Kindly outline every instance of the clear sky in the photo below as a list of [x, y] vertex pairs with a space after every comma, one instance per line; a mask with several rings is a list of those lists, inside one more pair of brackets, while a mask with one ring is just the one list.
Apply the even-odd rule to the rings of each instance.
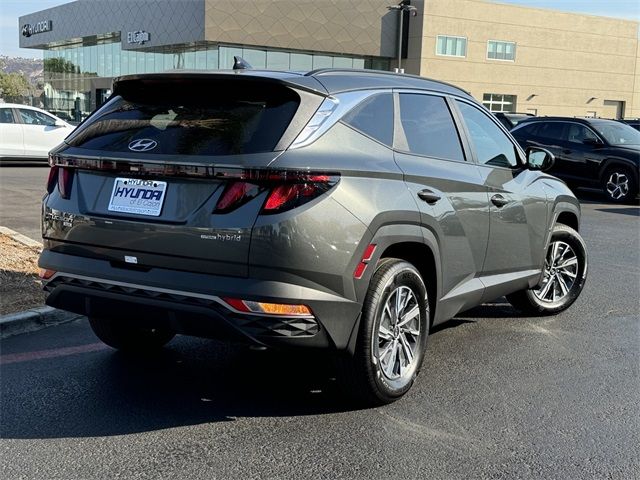
[[[0, 55], [19, 56], [30, 58], [41, 58], [42, 54], [40, 50], [18, 49], [19, 28], [18, 23], [18, 17], [23, 15], [69, 2], [69, 0], [0, 0]], [[498, 3], [508, 3], [573, 12], [616, 17], [640, 21], [640, 0], [494, 0]], [[396, 0], [390, 0], [389, 4], [396, 3]], [[346, 4], [349, 0], [344, 0]]]

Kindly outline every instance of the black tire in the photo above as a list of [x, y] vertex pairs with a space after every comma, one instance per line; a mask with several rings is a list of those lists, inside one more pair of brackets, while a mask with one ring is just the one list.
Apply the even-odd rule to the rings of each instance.
[[602, 178], [602, 189], [608, 201], [615, 203], [630, 203], [634, 202], [638, 194], [638, 184], [630, 168], [616, 165], [608, 168]]
[[[429, 311], [426, 287], [417, 269], [408, 262], [398, 259], [387, 258], [380, 262], [371, 280], [363, 306], [354, 355], [342, 356], [341, 380], [348, 393], [360, 403], [370, 406], [388, 404], [400, 398], [411, 388], [420, 369], [424, 356], [429, 328]], [[386, 301], [395, 299], [394, 295], [408, 301], [404, 309], [399, 312], [406, 314], [417, 308], [418, 312], [417, 317], [407, 315], [406, 318], [414, 318], [402, 328], [397, 320], [394, 328], [384, 330], [390, 333], [390, 340], [381, 340], [378, 336], [381, 322], [388, 323], [391, 327], [392, 312], [384, 313]], [[397, 376], [394, 368], [389, 376], [383, 369], [383, 364], [378, 356], [381, 342], [386, 342], [383, 349], [392, 355], [385, 355], [388, 367], [394, 355], [399, 362], [409, 359], [406, 348], [413, 352], [412, 361], [403, 366], [398, 363]], [[417, 337], [408, 331], [420, 332]]]
[[[587, 256], [585, 244], [579, 233], [570, 227], [562, 224], [557, 224], [554, 228], [545, 259], [545, 274], [541, 285], [532, 289], [522, 290], [506, 296], [512, 306], [524, 313], [532, 315], [549, 315], [558, 313], [568, 308], [579, 296], [584, 286], [587, 276]], [[559, 255], [563, 255], [562, 245], [568, 245], [571, 249], [564, 249], [564, 254], [571, 258], [571, 253], [575, 253], [576, 263], [574, 267], [559, 268], [566, 260], [558, 265], [549, 262], [553, 252], [553, 247], [557, 242]], [[562, 281], [566, 290], [564, 295], [559, 281]], [[563, 295], [555, 299], [556, 292]], [[556, 281], [552, 276], [561, 277]], [[575, 278], [569, 276], [575, 274]], [[568, 286], [569, 281], [573, 282]], [[545, 287], [548, 287], [545, 294]]]
[[151, 328], [146, 328], [132, 324], [125, 319], [114, 319], [90, 317], [89, 322], [93, 331], [101, 341], [113, 348], [129, 352], [147, 352], [160, 349], [165, 345], [175, 336], [176, 333], [165, 327], [160, 326]]

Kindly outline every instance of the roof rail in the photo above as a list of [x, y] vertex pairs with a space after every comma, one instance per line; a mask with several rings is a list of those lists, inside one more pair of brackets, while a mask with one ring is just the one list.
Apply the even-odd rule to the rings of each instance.
[[371, 75], [382, 75], [393, 76], [402, 78], [407, 77], [421, 80], [434, 82], [451, 87], [468, 95], [472, 94], [456, 85], [439, 80], [412, 74], [401, 74], [393, 72], [380, 70], [366, 69], [333, 68], [321, 68], [307, 72], [304, 76], [315, 76], [332, 73], [357, 73]]

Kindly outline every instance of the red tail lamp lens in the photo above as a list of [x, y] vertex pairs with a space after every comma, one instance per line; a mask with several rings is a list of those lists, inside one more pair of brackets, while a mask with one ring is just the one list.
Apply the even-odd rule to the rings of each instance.
[[59, 167], [57, 166], [52, 166], [50, 169], [47, 182], [47, 191], [50, 195], [52, 193], [57, 181], [58, 177], [58, 173]]
[[227, 185], [216, 205], [215, 210], [216, 213], [225, 212], [237, 208], [256, 196], [259, 192], [259, 188], [257, 185], [247, 182], [239, 181], [237, 182], [233, 182]]
[[297, 207], [321, 195], [333, 187], [337, 181], [337, 178], [326, 175], [303, 175], [293, 179], [287, 178], [288, 182], [293, 182], [277, 186], [273, 188], [267, 199], [263, 208], [263, 213], [277, 213]]
[[70, 198], [74, 174], [73, 169], [61, 167], [58, 171], [58, 189], [62, 198], [66, 199]]

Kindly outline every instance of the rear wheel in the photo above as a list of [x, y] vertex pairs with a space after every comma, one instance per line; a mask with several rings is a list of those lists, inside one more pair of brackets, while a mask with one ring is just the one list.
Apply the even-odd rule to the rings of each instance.
[[586, 246], [577, 231], [565, 225], [559, 224], [555, 226], [546, 255], [542, 282], [536, 287], [507, 295], [507, 300], [516, 308], [524, 313], [542, 315], [558, 313], [568, 308], [578, 297], [583, 289], [587, 273], [587, 261]]
[[114, 319], [90, 317], [89, 322], [92, 329], [98, 338], [106, 344], [118, 350], [133, 351], [150, 351], [159, 349], [167, 343], [175, 336], [176, 333], [165, 327], [144, 328], [130, 323], [125, 319]]
[[425, 351], [429, 325], [429, 311], [426, 287], [417, 269], [409, 263], [399, 259], [385, 259], [378, 267], [372, 278], [363, 307], [356, 347], [354, 355], [346, 358], [343, 371], [346, 388], [359, 400], [371, 405], [378, 405], [390, 403], [398, 399], [410, 389], [420, 369]]
[[603, 190], [608, 200], [617, 203], [627, 203], [633, 201], [638, 193], [638, 186], [632, 173], [627, 167], [621, 166], [613, 166], [606, 171], [603, 177]]

